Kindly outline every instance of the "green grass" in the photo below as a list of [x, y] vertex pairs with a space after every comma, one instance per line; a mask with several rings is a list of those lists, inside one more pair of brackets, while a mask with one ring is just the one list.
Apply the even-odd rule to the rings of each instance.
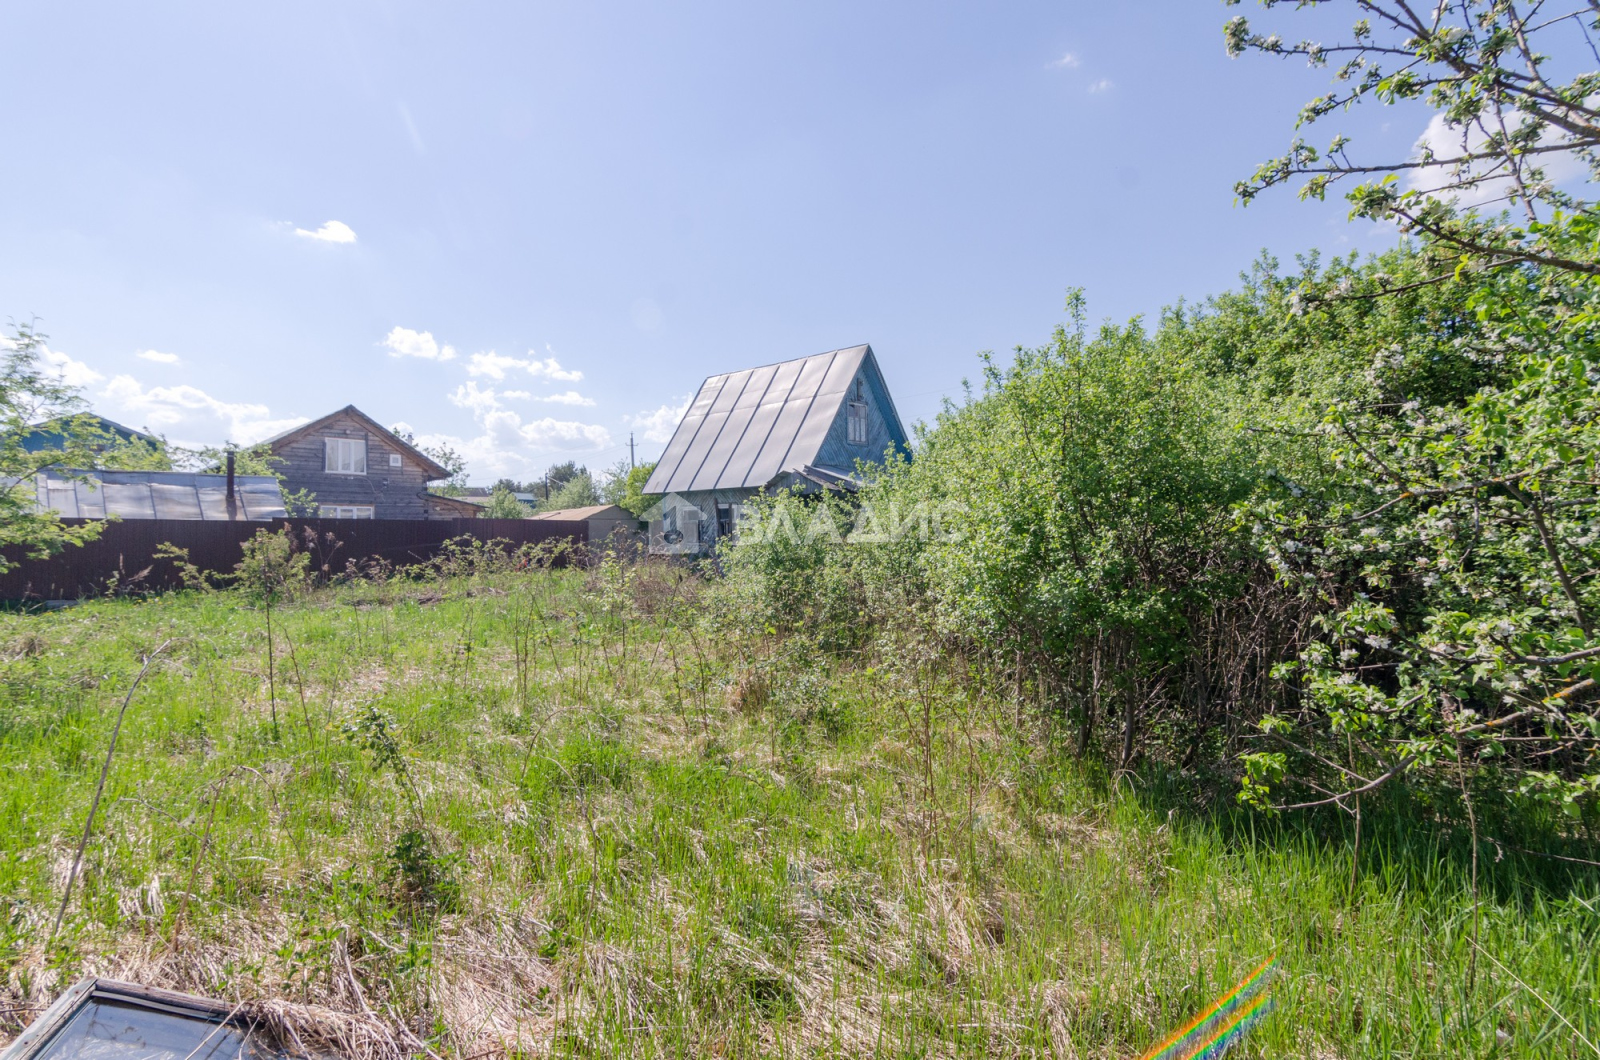
[[[1330, 821], [1275, 823], [1222, 809], [1202, 816], [1149, 785], [1119, 798], [1031, 722], [1019, 732], [1013, 705], [920, 680], [893, 658], [838, 663], [692, 628], [694, 586], [665, 571], [609, 569], [354, 585], [311, 592], [274, 611], [276, 696], [269, 693], [264, 611], [232, 592], [93, 602], [56, 614], [0, 616], [0, 1013], [12, 1034], [35, 1006], [87, 971], [233, 999], [277, 999], [289, 1025], [377, 1056], [432, 1050], [461, 1057], [515, 1049], [577, 1055], [1136, 1056], [1269, 956], [1279, 955], [1278, 1006], [1239, 1055], [1329, 1057], [1592, 1056], [1555, 1012], [1600, 1044], [1600, 876], [1590, 867], [1482, 844], [1477, 917], [1461, 837], [1375, 808], [1352, 887], [1351, 842]], [[147, 652], [170, 640], [131, 703], [78, 883], [59, 937], [48, 939], [121, 700]]]

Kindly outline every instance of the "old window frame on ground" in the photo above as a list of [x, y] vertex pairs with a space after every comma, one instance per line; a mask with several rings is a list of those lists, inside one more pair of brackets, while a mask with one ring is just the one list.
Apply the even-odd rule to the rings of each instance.
[[367, 475], [367, 441], [365, 437], [355, 438], [330, 436], [324, 438], [325, 448], [325, 472], [330, 474], [351, 475]]
[[125, 1050], [130, 1057], [174, 1054], [173, 1060], [219, 1060], [223, 1057], [265, 1058], [282, 1056], [277, 1050], [266, 1046], [255, 1036], [257, 1022], [242, 1006], [115, 980], [89, 977], [69, 988], [0, 1054], [0, 1060], [69, 1060], [83, 1051], [71, 1047], [83, 1020], [90, 1019], [95, 1006], [103, 1006], [143, 1029], [146, 1034], [166, 1032], [168, 1037], [183, 1037], [184, 1028], [179, 1021], [210, 1026], [207, 1031], [196, 1025], [192, 1042], [181, 1041], [166, 1049], [142, 1041], [135, 1043], [89, 1039], [97, 1044], [96, 1055], [112, 1055]]

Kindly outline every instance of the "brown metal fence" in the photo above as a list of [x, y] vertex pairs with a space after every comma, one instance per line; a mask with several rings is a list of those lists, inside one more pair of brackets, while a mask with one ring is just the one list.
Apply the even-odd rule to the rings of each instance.
[[[156, 559], [157, 548], [165, 542], [188, 551], [189, 561], [205, 572], [230, 573], [242, 557], [242, 544], [259, 530], [289, 527], [299, 543], [312, 540], [313, 567], [331, 574], [343, 572], [352, 561], [360, 566], [378, 560], [398, 568], [425, 562], [436, 556], [445, 541], [463, 537], [507, 542], [509, 548], [566, 540], [578, 547], [587, 543], [587, 523], [580, 521], [471, 519], [401, 520], [291, 519], [269, 521], [131, 520], [105, 523], [97, 539], [42, 560], [26, 559], [21, 549], [5, 549], [7, 559], [18, 564], [0, 574], [0, 600], [67, 600], [102, 594], [112, 584], [148, 592], [182, 587], [178, 570], [171, 561]], [[80, 525], [93, 520], [65, 519], [63, 524]]]

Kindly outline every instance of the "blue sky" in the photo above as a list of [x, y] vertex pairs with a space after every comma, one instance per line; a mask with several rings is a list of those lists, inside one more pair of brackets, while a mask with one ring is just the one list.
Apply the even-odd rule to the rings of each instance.
[[[1288, 191], [1239, 209], [1231, 184], [1288, 143], [1295, 113], [1328, 79], [1301, 64], [1225, 56], [1220, 26], [1239, 9], [1206, 3], [814, 3], [318, 4], [225, 5], [8, 3], [0, 13], [8, 53], [0, 116], [12, 144], [0, 176], [0, 318], [39, 319], [57, 362], [104, 414], [190, 444], [252, 440], [348, 404], [464, 451], [475, 482], [526, 476], [567, 457], [600, 469], [625, 456], [631, 430], [643, 460], [660, 452], [682, 403], [706, 374], [871, 342], [906, 420], [926, 419], [976, 371], [976, 353], [1046, 340], [1072, 287], [1086, 288], [1093, 316], [1121, 319], [1228, 288], [1259, 251], [1382, 249], [1390, 234], [1346, 221], [1344, 202], [1300, 203]], [[1374, 155], [1402, 156], [1428, 123], [1421, 111], [1371, 111], [1342, 121]], [[1274, 14], [1287, 36], [1318, 35], [1316, 19]]]

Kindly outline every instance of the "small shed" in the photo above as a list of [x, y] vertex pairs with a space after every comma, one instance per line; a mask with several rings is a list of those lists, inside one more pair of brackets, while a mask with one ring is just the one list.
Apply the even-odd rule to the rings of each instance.
[[609, 504], [540, 512], [530, 517], [536, 520], [567, 521], [580, 521], [587, 524], [589, 542], [596, 544], [610, 540], [617, 534], [627, 535], [639, 530], [640, 519], [618, 505]]

